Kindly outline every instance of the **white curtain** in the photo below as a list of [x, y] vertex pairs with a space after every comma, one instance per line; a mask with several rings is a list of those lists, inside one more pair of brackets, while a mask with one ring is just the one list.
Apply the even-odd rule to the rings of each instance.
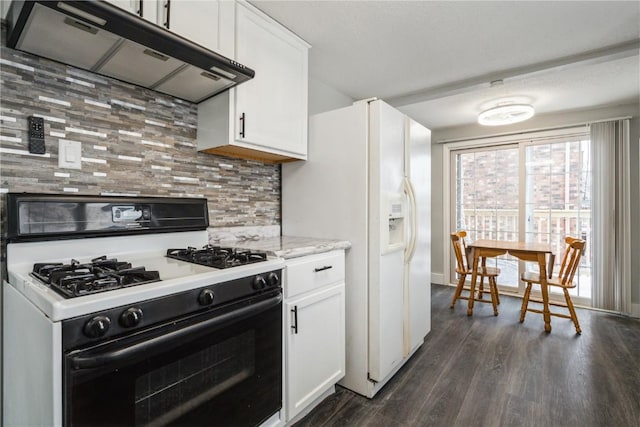
[[631, 314], [631, 234], [630, 143], [630, 127], [629, 119], [591, 124], [590, 128], [593, 165], [592, 242], [591, 250], [593, 255], [593, 289], [592, 302], [594, 307]]

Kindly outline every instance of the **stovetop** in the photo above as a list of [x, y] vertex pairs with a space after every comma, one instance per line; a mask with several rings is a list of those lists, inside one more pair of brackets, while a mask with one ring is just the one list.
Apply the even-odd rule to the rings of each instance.
[[[207, 245], [208, 234], [205, 230], [182, 233], [168, 233], [76, 240], [35, 242], [8, 245], [8, 282], [21, 292], [51, 320], [57, 321], [175, 293], [259, 274], [282, 268], [285, 264], [282, 259], [269, 257], [265, 260], [222, 269], [168, 257], [166, 248], [202, 248], [195, 251], [202, 251]], [[33, 274], [34, 264], [70, 264], [72, 259], [79, 260], [75, 267], [91, 263], [91, 259], [100, 258], [106, 254], [106, 260], [117, 258], [116, 266], [131, 264], [131, 268], [144, 267], [147, 272], [154, 271], [159, 274], [159, 281], [125, 285], [107, 292], [81, 293], [82, 297], [69, 298]], [[244, 253], [240, 249], [235, 254]]]
[[[163, 279], [157, 270], [149, 269], [144, 264], [134, 266], [131, 262], [121, 261], [115, 257], [109, 257], [103, 255], [86, 262], [81, 262], [75, 259], [68, 262], [54, 262], [34, 263], [31, 275], [46, 284], [66, 298], [72, 298], [116, 290], [121, 288], [157, 282]], [[188, 247], [184, 249], [168, 249], [166, 254], [167, 258], [217, 269], [232, 268], [267, 261], [266, 253], [227, 247], [206, 245], [200, 249], [193, 247]], [[157, 267], [167, 272], [167, 267]], [[152, 261], [152, 265], [158, 264]]]

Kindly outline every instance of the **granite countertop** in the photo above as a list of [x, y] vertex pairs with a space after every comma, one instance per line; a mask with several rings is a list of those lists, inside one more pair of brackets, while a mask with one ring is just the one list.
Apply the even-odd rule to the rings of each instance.
[[341, 249], [345, 250], [351, 247], [351, 242], [342, 240], [332, 240], [315, 238], [292, 236], [279, 236], [275, 237], [266, 237], [254, 240], [234, 241], [233, 245], [241, 248], [257, 250], [266, 252], [271, 255], [286, 259], [316, 254]]

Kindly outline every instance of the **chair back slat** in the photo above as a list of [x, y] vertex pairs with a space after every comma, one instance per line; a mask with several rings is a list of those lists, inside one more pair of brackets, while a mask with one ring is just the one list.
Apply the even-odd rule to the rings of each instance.
[[565, 240], [566, 245], [561, 264], [561, 266], [560, 270], [558, 274], [558, 277], [563, 277], [564, 274], [568, 264], [567, 263], [568, 258], [569, 260], [570, 247], [571, 243], [575, 240], [573, 237], [567, 236]]
[[463, 274], [467, 271], [467, 267], [465, 265], [465, 256], [463, 255], [466, 251], [466, 245], [463, 238], [467, 236], [465, 231], [458, 231], [450, 234], [451, 239], [454, 251], [456, 257], [457, 267], [456, 271], [461, 274]]
[[558, 277], [561, 284], [565, 286], [571, 286], [576, 272], [583, 254], [586, 243], [586, 241], [570, 237], [565, 238], [567, 245], [563, 258], [562, 265]]

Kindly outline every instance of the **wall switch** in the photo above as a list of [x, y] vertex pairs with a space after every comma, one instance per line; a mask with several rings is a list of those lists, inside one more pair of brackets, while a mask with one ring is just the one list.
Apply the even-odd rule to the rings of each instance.
[[44, 120], [42, 117], [28, 116], [28, 130], [29, 152], [33, 154], [45, 154], [46, 152], [45, 142], [44, 135]]
[[77, 169], [81, 169], [81, 143], [77, 141], [62, 140], [62, 138], [59, 142], [59, 146], [58, 167], [60, 168]]

